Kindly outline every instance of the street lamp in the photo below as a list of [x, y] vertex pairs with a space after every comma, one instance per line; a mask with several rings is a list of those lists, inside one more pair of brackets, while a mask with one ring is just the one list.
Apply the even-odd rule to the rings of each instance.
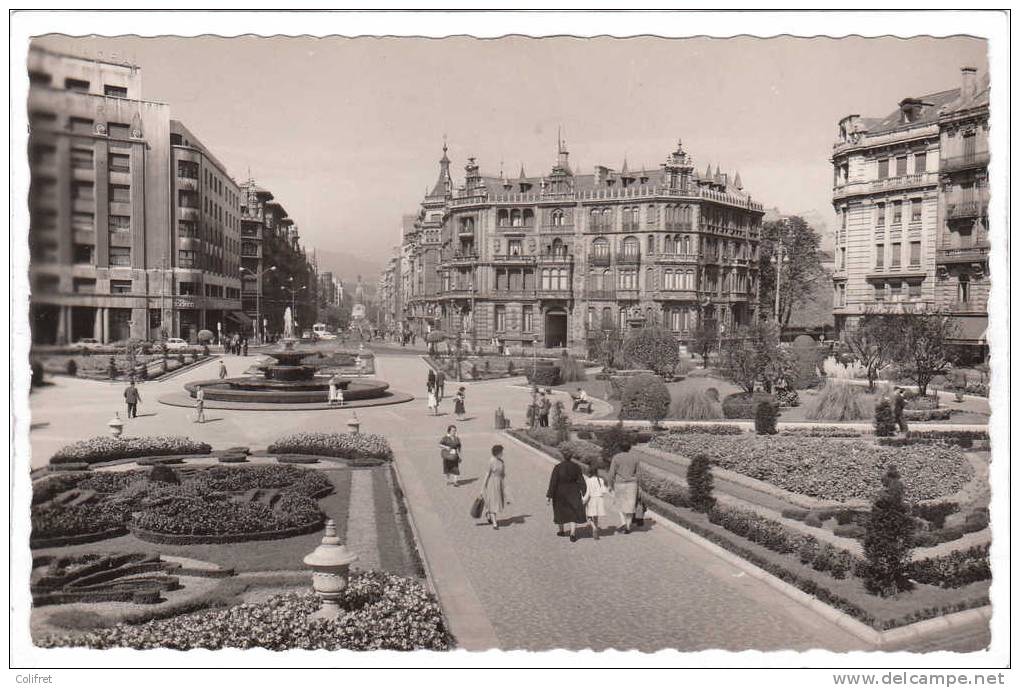
[[[262, 323], [260, 298], [261, 294], [261, 281], [262, 277], [265, 273], [277, 270], [276, 266], [271, 266], [259, 271], [254, 271], [242, 266], [239, 271], [250, 273], [255, 278], [258, 283], [256, 286], [256, 324]], [[257, 337], [257, 343], [262, 343], [265, 335], [264, 326], [261, 336]]]
[[776, 267], [775, 304], [775, 318], [778, 326], [780, 322], [780, 296], [781, 274], [782, 265], [789, 262], [789, 258], [785, 254], [783, 241], [789, 226], [789, 219], [784, 217], [781, 227], [777, 244], [778, 253], [771, 258]]

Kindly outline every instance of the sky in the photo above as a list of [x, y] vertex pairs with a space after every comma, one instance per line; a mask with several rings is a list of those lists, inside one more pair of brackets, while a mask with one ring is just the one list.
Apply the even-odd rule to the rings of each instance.
[[518, 174], [522, 164], [529, 175], [546, 174], [555, 160], [557, 132], [561, 127], [575, 173], [590, 173], [596, 164], [658, 167], [680, 138], [701, 172], [709, 163], [727, 172], [739, 171], [745, 189], [755, 200], [788, 213], [815, 213], [832, 223], [830, 152], [839, 119], [848, 114], [883, 117], [904, 98], [959, 87], [961, 65], [987, 71], [986, 42], [976, 38], [739, 38], [723, 39], [505, 38], [492, 40], [392, 38], [95, 38], [45, 37], [36, 40], [49, 48], [82, 56], [127, 59], [141, 67], [143, 98], [171, 104], [171, 116], [184, 122], [241, 182], [250, 174], [273, 193], [297, 223], [305, 246], [354, 255], [381, 264], [399, 242], [401, 214], [415, 213], [426, 190], [435, 182], [445, 134], [456, 182], [461, 182], [467, 157], [476, 156], [484, 174]]

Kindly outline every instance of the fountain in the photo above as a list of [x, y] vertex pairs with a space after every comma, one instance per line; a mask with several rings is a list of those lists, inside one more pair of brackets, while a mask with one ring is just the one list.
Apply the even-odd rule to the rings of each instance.
[[318, 367], [303, 362], [307, 357], [317, 354], [315, 350], [295, 349], [295, 339], [284, 339], [281, 349], [265, 353], [275, 361], [262, 367], [262, 377], [249, 376], [199, 381], [186, 384], [185, 388], [193, 399], [199, 388], [203, 389], [205, 402], [216, 401], [267, 404], [327, 404], [331, 379], [335, 379], [337, 387], [342, 390], [345, 404], [355, 401], [381, 398], [389, 395], [388, 383], [374, 379], [317, 374]]

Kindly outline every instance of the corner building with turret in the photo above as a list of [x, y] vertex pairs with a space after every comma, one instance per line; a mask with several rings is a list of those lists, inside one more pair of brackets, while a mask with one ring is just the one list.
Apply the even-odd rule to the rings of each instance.
[[561, 139], [549, 174], [529, 177], [522, 167], [517, 177], [484, 175], [474, 157], [465, 164], [463, 182], [455, 186], [445, 144], [437, 181], [422, 202], [414, 227], [403, 233], [409, 276], [403, 311], [407, 326], [421, 335], [437, 328], [469, 349], [491, 344], [571, 350], [582, 354], [594, 340], [648, 324], [662, 325], [674, 333], [679, 343], [690, 341], [700, 321], [725, 331], [750, 322], [755, 316], [758, 284], [757, 259], [763, 208], [744, 191], [740, 177], [708, 169], [700, 175], [680, 143], [658, 169], [629, 170], [626, 161], [619, 171], [600, 165], [590, 174], [573, 173], [566, 145]]

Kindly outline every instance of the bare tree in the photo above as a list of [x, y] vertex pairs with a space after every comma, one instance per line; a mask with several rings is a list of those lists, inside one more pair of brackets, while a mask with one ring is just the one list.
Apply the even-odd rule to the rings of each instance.
[[893, 360], [896, 351], [897, 327], [894, 319], [900, 316], [893, 316], [877, 313], [865, 313], [854, 328], [845, 331], [843, 339], [853, 359], [866, 369], [869, 391], [873, 391], [880, 370]]
[[907, 373], [917, 385], [920, 396], [926, 395], [928, 385], [935, 376], [944, 373], [952, 367], [949, 342], [956, 334], [956, 323], [949, 315], [938, 311], [916, 311], [897, 316], [895, 332], [890, 332], [890, 341], [895, 342], [895, 360], [906, 368]]

